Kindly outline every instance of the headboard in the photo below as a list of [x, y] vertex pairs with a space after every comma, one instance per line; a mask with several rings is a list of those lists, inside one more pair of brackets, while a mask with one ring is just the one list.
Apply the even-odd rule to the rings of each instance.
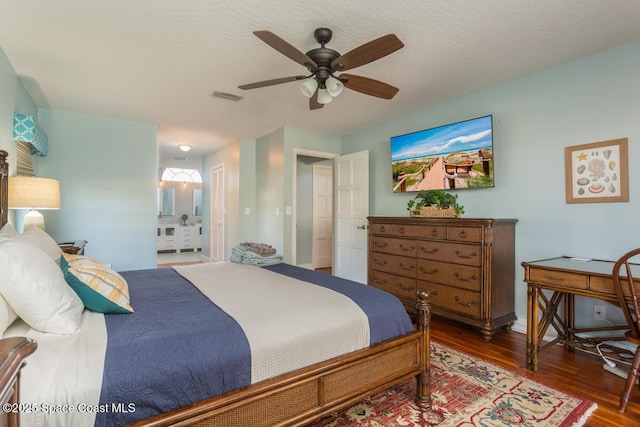
[[0, 228], [5, 225], [8, 221], [8, 188], [9, 170], [9, 166], [7, 160], [8, 154], [5, 150], [0, 150]]

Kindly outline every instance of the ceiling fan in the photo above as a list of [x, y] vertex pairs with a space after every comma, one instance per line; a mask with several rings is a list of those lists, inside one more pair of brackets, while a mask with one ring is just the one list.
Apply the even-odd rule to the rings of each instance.
[[[388, 34], [364, 44], [342, 55], [337, 51], [324, 47], [332, 39], [332, 31], [327, 28], [317, 28], [314, 33], [314, 37], [321, 46], [304, 53], [275, 34], [269, 31], [254, 31], [255, 35], [267, 44], [289, 58], [307, 68], [310, 74], [286, 77], [262, 81], [243, 85], [238, 87], [243, 90], [253, 89], [295, 81], [302, 80], [301, 90], [305, 96], [310, 97], [309, 106], [311, 110], [321, 108], [333, 98], [341, 93], [344, 87], [369, 95], [386, 99], [392, 99], [399, 89], [384, 82], [365, 77], [341, 72], [372, 62], [390, 54], [405, 46], [394, 34]], [[342, 74], [336, 75], [336, 71]]]

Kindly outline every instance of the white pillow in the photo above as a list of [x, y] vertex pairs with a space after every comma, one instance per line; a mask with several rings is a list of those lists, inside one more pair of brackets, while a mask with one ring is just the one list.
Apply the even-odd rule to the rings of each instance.
[[0, 238], [5, 237], [17, 236], [18, 234], [14, 228], [10, 223], [6, 223], [0, 230]]
[[10, 305], [6, 301], [0, 294], [0, 337], [4, 333], [9, 326], [17, 319], [17, 315]]
[[[0, 241], [11, 240], [29, 245], [40, 249], [50, 256], [57, 264], [59, 267], [62, 253], [61, 249], [53, 238], [49, 236], [46, 232], [36, 227], [32, 227], [21, 234], [17, 234], [11, 225], [9, 229], [5, 230], [8, 224], [7, 223], [0, 232]], [[13, 229], [13, 235], [11, 232]]]
[[80, 331], [81, 317], [84, 306], [74, 291], [68, 286], [58, 265], [40, 249], [15, 241], [1, 241], [0, 246], [0, 293], [20, 317], [33, 328], [43, 332], [59, 334], [72, 334]]

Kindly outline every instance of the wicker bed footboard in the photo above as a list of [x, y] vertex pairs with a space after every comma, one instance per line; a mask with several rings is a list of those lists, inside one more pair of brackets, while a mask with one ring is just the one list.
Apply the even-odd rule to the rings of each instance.
[[429, 363], [430, 342], [429, 331], [430, 316], [427, 292], [419, 292], [417, 306], [418, 311], [416, 332], [364, 349], [237, 390], [164, 414], [137, 422], [134, 426], [238, 426], [299, 426], [351, 404], [369, 395], [412, 377], [416, 377], [416, 405], [425, 408], [431, 407]]

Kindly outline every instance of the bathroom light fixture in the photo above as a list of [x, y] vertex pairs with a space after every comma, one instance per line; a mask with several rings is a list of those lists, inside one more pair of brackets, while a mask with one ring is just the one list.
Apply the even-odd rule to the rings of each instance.
[[31, 209], [24, 218], [24, 222], [23, 229], [26, 230], [31, 227], [35, 226], [43, 230], [45, 229], [43, 215], [35, 209], [60, 209], [60, 192], [59, 181], [52, 179], [33, 177], [10, 177], [8, 185], [8, 207], [14, 209]]
[[184, 152], [186, 152], [190, 150], [191, 148], [191, 146], [189, 145], [183, 144], [179, 146], [180, 150]]

